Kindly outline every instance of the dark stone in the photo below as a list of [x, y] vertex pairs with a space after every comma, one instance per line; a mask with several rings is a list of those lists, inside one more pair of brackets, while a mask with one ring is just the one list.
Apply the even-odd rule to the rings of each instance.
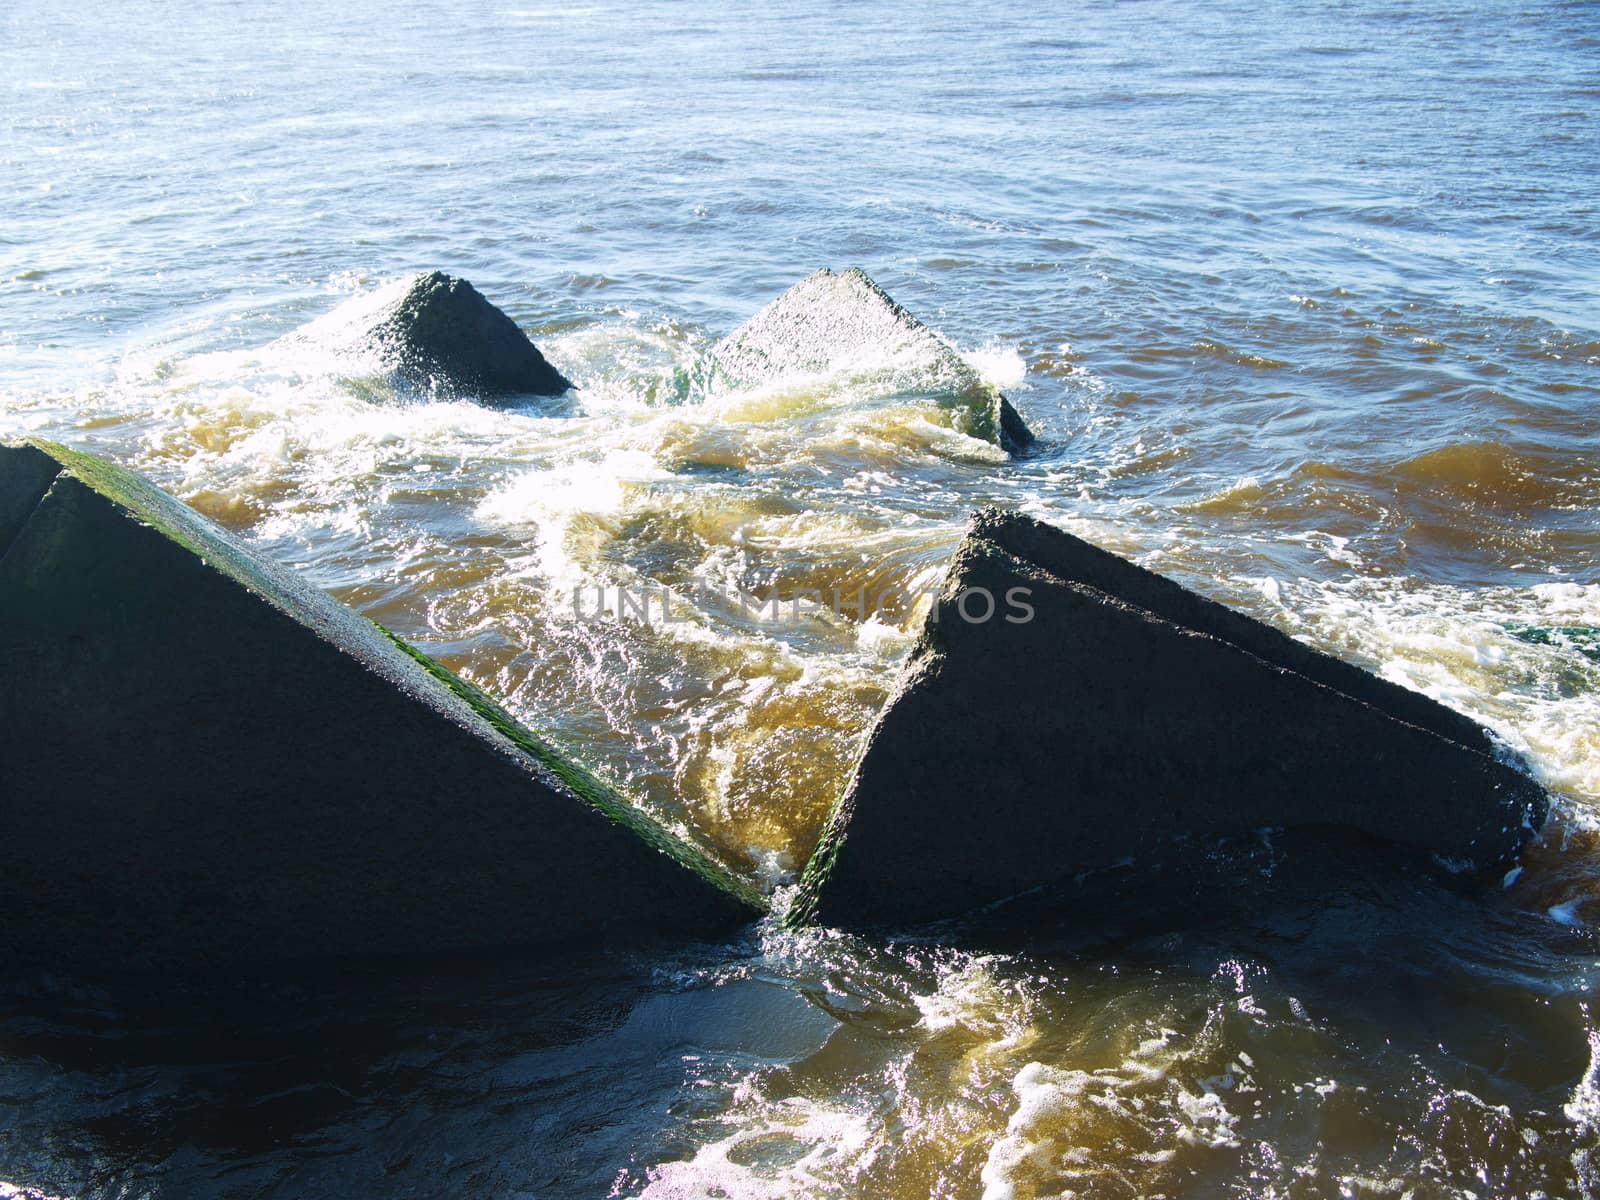
[[76, 967], [123, 968], [258, 964], [300, 959], [550, 943], [638, 927], [684, 935], [715, 932], [754, 916], [762, 901], [698, 848], [677, 837], [511, 719], [491, 699], [276, 564], [264, 560], [140, 477], [93, 457], [40, 443], [0, 448], [0, 516], [13, 525], [15, 495], [35, 498], [0, 559], [0, 836], [6, 857], [0, 881], [0, 958]]
[[998, 441], [1002, 448], [1013, 454], [1020, 453], [1033, 445], [1036, 439], [1020, 414], [1004, 395], [999, 395], [996, 407], [996, 422], [998, 430]]
[[25, 525], [58, 473], [60, 465], [47, 454], [31, 446], [7, 447], [4, 471], [0, 469], [0, 559]]
[[1035, 438], [1016, 409], [927, 327], [898, 304], [858, 268], [838, 274], [826, 269], [813, 272], [755, 315], [712, 350], [703, 369], [712, 389], [759, 387], [791, 375], [848, 373], [883, 384], [892, 393], [923, 393], [937, 397], [956, 410], [958, 429], [1016, 454], [1031, 445]]
[[571, 388], [571, 383], [546, 361], [539, 350], [506, 314], [485, 299], [468, 281], [435, 271], [417, 277], [400, 299], [390, 314], [373, 329], [373, 339], [393, 357], [396, 368], [418, 382], [436, 390], [470, 392], [486, 398], [518, 394], [557, 395]]
[[947, 917], [1187, 841], [1273, 828], [1339, 826], [1435, 855], [1456, 866], [1485, 867], [1515, 856], [1545, 819], [1548, 797], [1530, 777], [1503, 761], [1488, 733], [1463, 715], [1319, 651], [1064, 532], [1026, 517], [989, 510], [975, 515], [930, 617], [810, 866], [797, 912], [840, 925], [916, 922]]
[[523, 396], [556, 396], [573, 385], [553, 367], [515, 323], [463, 279], [433, 271], [356, 298], [283, 340], [288, 344], [307, 343], [333, 350], [348, 359], [357, 371], [388, 372], [399, 389], [452, 398], [472, 398], [492, 402]]

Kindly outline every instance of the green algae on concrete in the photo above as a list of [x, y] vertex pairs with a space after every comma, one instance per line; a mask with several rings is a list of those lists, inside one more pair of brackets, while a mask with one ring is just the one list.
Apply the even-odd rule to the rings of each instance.
[[912, 923], [951, 917], [1086, 873], [1205, 841], [1272, 828], [1338, 828], [1437, 856], [1456, 869], [1497, 865], [1516, 855], [1542, 824], [1549, 801], [1536, 781], [1509, 763], [1488, 732], [1460, 713], [1308, 646], [1056, 528], [1015, 513], [986, 510], [974, 516], [924, 628], [802, 879], [786, 919], [852, 926]]
[[139, 476], [96, 457], [39, 441], [0, 449], [0, 597], [0, 834], [8, 864], [0, 879], [0, 956], [69, 966], [119, 968], [262, 964], [295, 959], [541, 944], [636, 928], [690, 935], [718, 932], [757, 914], [762, 899], [697, 846], [674, 834], [519, 724], [488, 697], [418, 651], [242, 545]]

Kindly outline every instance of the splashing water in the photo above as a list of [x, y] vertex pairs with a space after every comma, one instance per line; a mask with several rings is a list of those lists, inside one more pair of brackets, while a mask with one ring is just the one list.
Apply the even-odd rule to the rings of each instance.
[[[0, 245], [0, 433], [36, 432], [122, 461], [455, 668], [753, 877], [782, 888], [807, 856], [972, 508], [1000, 503], [1052, 522], [1485, 721], [1558, 795], [1542, 842], [1487, 896], [1426, 876], [1283, 878], [1270, 842], [1230, 865], [1250, 906], [1061, 913], [997, 945], [958, 923], [937, 939], [758, 928], [726, 943], [295, 973], [234, 988], [14, 975], [0, 1001], [0, 1195], [442, 1195], [691, 1197], [1598, 1196], [1594, 1019], [1600, 899], [1599, 581], [1595, 294], [1593, 19], [1582, 3], [1476, 4], [1456, 13], [1313, 3], [1286, 13], [1213, 5], [1082, 6], [1067, 29], [1013, 7], [457, 7], [444, 31], [424, 10], [153, 8], [136, 22], [24, 0], [1, 15], [8, 226]], [[696, 370], [719, 339], [809, 271], [859, 264], [1025, 414], [1041, 444], [1017, 460], [964, 433], [943, 398], [863, 362], [714, 392]], [[299, 330], [419, 269], [461, 273], [512, 315], [578, 389], [560, 401], [493, 411], [468, 402], [417, 404]]]

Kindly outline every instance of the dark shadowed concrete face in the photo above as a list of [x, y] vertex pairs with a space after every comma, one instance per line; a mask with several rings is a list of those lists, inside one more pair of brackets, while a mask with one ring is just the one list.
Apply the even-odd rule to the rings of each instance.
[[413, 385], [437, 392], [466, 393], [489, 399], [518, 395], [557, 395], [571, 388], [571, 383], [556, 370], [510, 318], [481, 295], [469, 282], [436, 271], [417, 277], [394, 305], [379, 315], [367, 336], [383, 360]]
[[958, 429], [1015, 453], [1030, 447], [1035, 438], [1016, 409], [925, 325], [900, 306], [858, 268], [840, 274], [824, 269], [808, 275], [712, 349], [706, 369], [713, 387], [755, 388], [792, 375], [848, 373], [887, 384], [893, 392], [938, 395], [958, 410]]
[[264, 561], [146, 481], [100, 460], [43, 444], [0, 448], [0, 529], [13, 531], [0, 548], [0, 785], [0, 958], [85, 967], [254, 964], [293, 959], [546, 943], [638, 926], [685, 935], [719, 930], [752, 916], [761, 902], [700, 850], [673, 836], [513, 721], [490, 700], [277, 565]]
[[3, 457], [3, 467], [0, 471], [0, 560], [26, 524], [60, 470], [60, 465], [51, 457], [35, 447], [23, 445], [14, 447], [0, 447]]
[[1329, 656], [1050, 526], [1015, 514], [978, 513], [950, 568], [930, 621], [867, 745], [853, 782], [807, 874], [805, 898], [826, 922], [846, 925], [935, 920], [1170, 846], [1178, 839], [1238, 835], [1265, 828], [1335, 825], [1439, 855], [1453, 863], [1487, 866], [1515, 855], [1545, 819], [1547, 797], [1530, 778], [1497, 759], [1488, 733], [1458, 713]]

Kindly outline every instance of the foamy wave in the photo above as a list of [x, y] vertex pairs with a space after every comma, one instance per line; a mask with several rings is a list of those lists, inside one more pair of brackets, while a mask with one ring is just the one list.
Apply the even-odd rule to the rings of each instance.
[[[1564, 1114], [1575, 1126], [1580, 1148], [1573, 1152], [1572, 1161], [1585, 1200], [1592, 1200], [1600, 1191], [1600, 1157], [1595, 1147], [1600, 1144], [1600, 1028], [1596, 1028], [1591, 1021], [1588, 1028], [1589, 1064], [1563, 1109]], [[1584, 1007], [1585, 1020], [1589, 1022], [1589, 1011]]]
[[618, 450], [597, 461], [585, 461], [517, 474], [511, 481], [495, 489], [478, 505], [477, 514], [487, 521], [511, 526], [579, 513], [614, 514], [623, 509], [633, 488], [673, 477], [660, 467], [651, 456], [639, 450]]
[[1100, 1187], [1109, 1186], [1135, 1194], [1131, 1186], [1141, 1173], [1159, 1174], [1186, 1147], [1199, 1152], [1239, 1148], [1239, 1116], [1230, 1109], [1222, 1093], [1235, 1089], [1233, 1070], [1192, 1089], [1169, 1074], [1171, 1030], [1164, 1036], [1147, 1040], [1123, 1067], [1091, 1071], [1051, 1067], [1036, 1061], [1025, 1065], [1011, 1082], [1018, 1102], [1002, 1137], [995, 1142], [982, 1169], [983, 1200], [1036, 1200], [1059, 1196], [1094, 1196]]
[[[824, 997], [827, 1011], [845, 1014], [845, 1024], [834, 1035], [852, 1043], [863, 1036], [877, 1065], [841, 1098], [829, 1083], [832, 1051], [827, 1043], [786, 1071], [741, 1071], [732, 1079], [695, 1078], [699, 1105], [715, 1110], [686, 1131], [696, 1148], [689, 1158], [648, 1166], [643, 1190], [616, 1192], [659, 1200], [721, 1196], [770, 1200], [808, 1200], [812, 1197], [965, 1194], [954, 1165], [999, 1134], [991, 1092], [1014, 1054], [1034, 1037], [1032, 991], [1025, 983], [1002, 972], [1002, 959], [949, 951], [888, 950], [823, 928], [784, 933], [770, 922], [763, 926], [760, 958], [744, 968], [765, 979], [777, 975]], [[849, 1012], [875, 1013], [871, 1021], [851, 1030]]]
[[1558, 642], [1543, 644], [1517, 636], [1518, 631], [1567, 625], [1600, 626], [1600, 585], [1542, 584], [1523, 589], [1470, 590], [1391, 579], [1359, 579], [1337, 584], [1297, 583], [1291, 605], [1305, 622], [1304, 631], [1326, 647], [1371, 663], [1388, 679], [1424, 693], [1487, 724], [1527, 758], [1546, 786], [1575, 795], [1591, 808], [1600, 803], [1600, 665]]
[[65, 1200], [65, 1198], [48, 1194], [34, 1189], [0, 1181], [0, 1200]]
[[993, 343], [977, 349], [960, 352], [960, 357], [987, 383], [1002, 390], [1018, 388], [1026, 381], [1027, 365], [1021, 352], [1015, 346]]
[[734, 1132], [699, 1147], [692, 1159], [651, 1168], [639, 1200], [702, 1200], [715, 1196], [737, 1197], [741, 1200], [798, 1200], [837, 1192], [835, 1180], [867, 1165], [878, 1138], [873, 1123], [851, 1109], [792, 1098], [767, 1106], [759, 1117], [731, 1117], [727, 1122]]

